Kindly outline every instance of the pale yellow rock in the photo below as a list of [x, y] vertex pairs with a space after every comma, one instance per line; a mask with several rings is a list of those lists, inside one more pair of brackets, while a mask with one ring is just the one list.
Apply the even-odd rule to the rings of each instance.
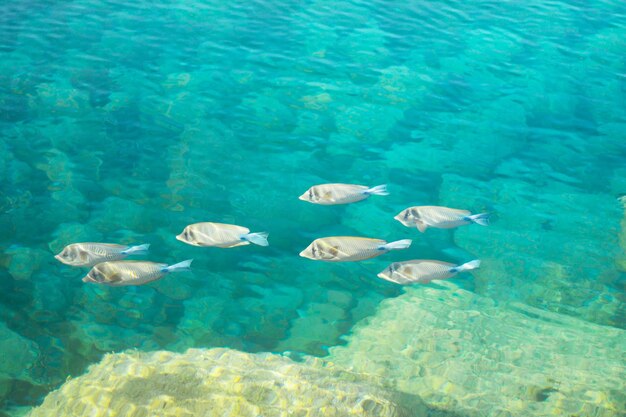
[[29, 417], [51, 416], [78, 417], [88, 416], [145, 417], [229, 417], [266, 417], [299, 416], [321, 417], [336, 416], [407, 417], [415, 415], [407, 408], [403, 408], [395, 402], [395, 394], [377, 386], [380, 381], [358, 374], [342, 371], [318, 359], [309, 359], [297, 363], [284, 356], [268, 354], [250, 354], [226, 349], [190, 350], [182, 354], [167, 352], [144, 353], [136, 351], [106, 355], [101, 362], [91, 367], [85, 375], [68, 381], [59, 389], [49, 394], [41, 406], [31, 411]]
[[341, 366], [380, 377], [399, 390], [422, 398], [427, 405], [469, 417], [505, 415], [519, 417], [534, 417], [560, 415], [585, 415], [600, 417], [616, 417], [626, 415], [626, 364], [623, 360], [626, 350], [626, 330], [602, 326], [533, 308], [517, 303], [498, 303], [457, 287], [451, 282], [442, 282], [436, 286], [419, 286], [408, 288], [402, 296], [384, 301], [374, 316], [356, 326], [349, 337], [347, 345], [331, 348], [328, 359]]

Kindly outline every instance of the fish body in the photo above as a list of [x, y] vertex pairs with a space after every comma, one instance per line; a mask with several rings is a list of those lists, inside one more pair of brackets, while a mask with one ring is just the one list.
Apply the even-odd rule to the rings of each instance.
[[386, 185], [381, 185], [373, 187], [369, 187], [361, 185], [334, 183], [329, 184], [323, 184], [312, 186], [298, 198], [301, 200], [306, 201], [316, 204], [325, 205], [333, 205], [346, 204], [360, 201], [365, 199], [372, 195], [388, 195]]
[[220, 223], [208, 222], [202, 222], [189, 225], [184, 228], [183, 232], [176, 236], [176, 239], [185, 243], [196, 246], [230, 248], [245, 245], [252, 243], [262, 246], [268, 246], [267, 238], [268, 234], [264, 232], [250, 233], [250, 229], [240, 226]]
[[412, 261], [397, 262], [393, 263], [377, 275], [380, 278], [400, 284], [424, 283], [428, 283], [434, 280], [441, 280], [453, 277], [459, 273], [475, 269], [481, 265], [479, 260], [471, 261], [461, 265], [456, 265], [451, 263], [433, 260], [410, 260]]
[[446, 229], [454, 228], [471, 223], [476, 223], [484, 226], [488, 225], [488, 214], [484, 213], [472, 215], [470, 211], [438, 206], [414, 206], [404, 210], [394, 217], [397, 220], [407, 227], [417, 227], [420, 232], [423, 232], [430, 227]]
[[109, 261], [121, 260], [132, 254], [145, 254], [148, 250], [149, 244], [134, 246], [104, 243], [86, 242], [67, 245], [59, 254], [55, 255], [56, 259], [65, 264], [80, 267], [91, 267], [99, 263]]
[[404, 240], [388, 243], [386, 241], [379, 239], [345, 236], [336, 236], [316, 239], [304, 250], [300, 254], [300, 256], [314, 260], [328, 261], [331, 262], [356, 261], [372, 258], [384, 254], [391, 250], [408, 248], [411, 244], [411, 240]]
[[188, 260], [169, 266], [167, 264], [144, 261], [112, 261], [100, 263], [94, 266], [82, 280], [85, 282], [89, 282], [113, 286], [142, 285], [159, 279], [171, 272], [188, 270], [192, 260]]

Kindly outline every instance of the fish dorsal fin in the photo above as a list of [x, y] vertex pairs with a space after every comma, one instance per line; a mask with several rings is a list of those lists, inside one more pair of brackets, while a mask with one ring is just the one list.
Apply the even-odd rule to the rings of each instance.
[[466, 216], [471, 214], [471, 211], [464, 209], [456, 209], [448, 208], [448, 210], [452, 213], [458, 214], [460, 216]]
[[451, 268], [455, 266], [455, 264], [448, 262], [436, 260], [426, 260], [422, 262], [425, 262], [435, 264]]

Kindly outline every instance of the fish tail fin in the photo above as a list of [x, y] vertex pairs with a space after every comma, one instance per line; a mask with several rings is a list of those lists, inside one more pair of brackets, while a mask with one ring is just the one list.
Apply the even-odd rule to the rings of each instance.
[[136, 255], [140, 255], [145, 254], [149, 251], [150, 244], [143, 244], [141, 245], [133, 246], [121, 252], [122, 254], [129, 255], [131, 254]]
[[452, 268], [451, 272], [461, 272], [473, 270], [479, 268], [481, 261], [479, 260], [473, 260], [458, 266]]
[[172, 265], [166, 266], [161, 271], [167, 273], [171, 272], [184, 271], [190, 270], [190, 266], [193, 260], [194, 259], [189, 259]]
[[473, 222], [483, 226], [488, 226], [489, 224], [489, 220], [490, 214], [488, 213], [481, 213], [479, 214], [471, 215], [466, 217], [466, 219]]
[[268, 237], [269, 233], [265, 232], [258, 232], [254, 233], [249, 233], [245, 235], [242, 236], [241, 239], [245, 240], [257, 245], [263, 246], [267, 246], [269, 245], [268, 241]]
[[384, 195], [389, 195], [389, 192], [387, 190], [387, 185], [385, 184], [381, 184], [383, 185], [378, 185], [367, 189], [364, 191], [362, 191], [366, 194], [371, 195], [381, 195], [386, 196]]
[[405, 249], [411, 246], [412, 240], [408, 239], [404, 239], [398, 241], [390, 242], [384, 245], [381, 245], [379, 248], [383, 250], [390, 250]]

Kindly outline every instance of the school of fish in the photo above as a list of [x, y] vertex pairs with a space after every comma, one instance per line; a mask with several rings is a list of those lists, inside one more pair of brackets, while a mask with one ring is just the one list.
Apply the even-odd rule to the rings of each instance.
[[[108, 243], [82, 242], [67, 245], [54, 258], [66, 265], [91, 268], [81, 281], [112, 286], [143, 285], [160, 279], [172, 272], [188, 271], [193, 259], [171, 264], [124, 259], [129, 256], [148, 254], [149, 244], [132, 246]], [[331, 236], [316, 239], [306, 248], [300, 252], [300, 256], [313, 260], [331, 262], [350, 262], [370, 259], [394, 250], [408, 249], [413, 241], [406, 239], [390, 242], [373, 238], [353, 236]], [[229, 248], [251, 244], [269, 246], [267, 232], [252, 232], [244, 226], [212, 222], [199, 222], [186, 226], [176, 239], [191, 246]], [[379, 278], [402, 285], [418, 283], [426, 284], [432, 281], [451, 278], [460, 273], [473, 270], [480, 266], [480, 260], [472, 260], [460, 265], [434, 260], [418, 259], [392, 263], [378, 274]], [[474, 223], [484, 226], [489, 225], [489, 213], [472, 214], [471, 211], [438, 206], [413, 206], [403, 210], [393, 218], [407, 227], [416, 228], [423, 233], [429, 228], [449, 229]], [[339, 205], [362, 201], [373, 195], [385, 196], [389, 194], [385, 184], [372, 187], [352, 184], [332, 183], [314, 185], [301, 195], [298, 199], [320, 205]]]

